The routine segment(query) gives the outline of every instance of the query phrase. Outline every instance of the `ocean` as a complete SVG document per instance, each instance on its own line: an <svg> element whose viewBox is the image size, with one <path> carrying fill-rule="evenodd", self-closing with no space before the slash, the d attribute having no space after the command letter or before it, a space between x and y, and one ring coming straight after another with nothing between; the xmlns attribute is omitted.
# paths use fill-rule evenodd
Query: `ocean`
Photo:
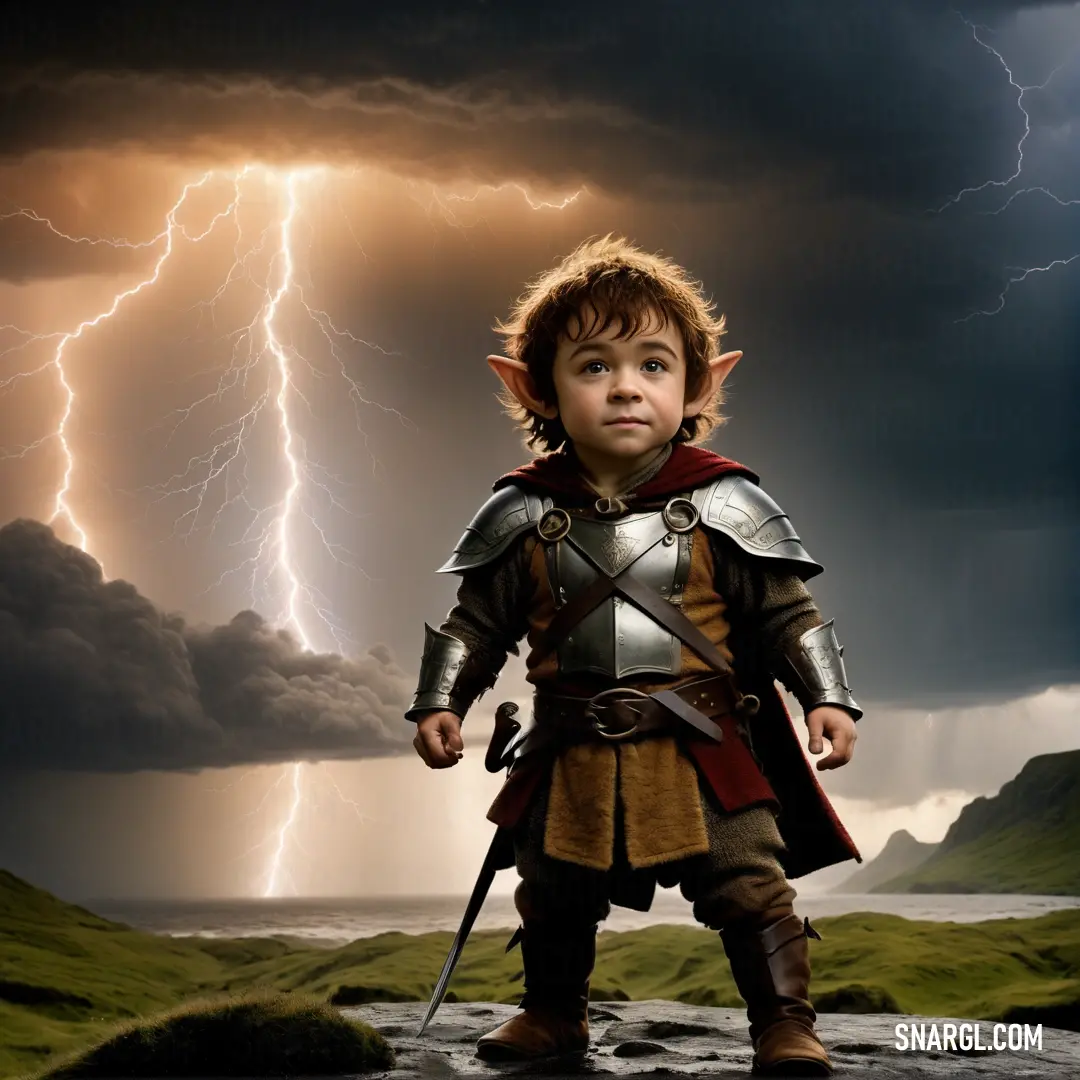
<svg viewBox="0 0 1080 1080"><path fill-rule="evenodd" d="M392 931L414 934L457 930L467 901L465 896L322 899L304 898L173 900L84 900L81 905L105 918L156 934L224 938L255 937L280 935L300 939L313 946L330 947ZM857 912L884 912L915 920L968 922L995 919L1032 917L1080 905L1080 897L1013 895L889 895L805 893L796 900L796 913L811 918ZM658 890L651 911L644 913L615 907L601 930L624 931L660 924L696 925L689 906L676 891ZM476 930L513 929L519 922L511 896L489 896L475 925Z"/></svg>

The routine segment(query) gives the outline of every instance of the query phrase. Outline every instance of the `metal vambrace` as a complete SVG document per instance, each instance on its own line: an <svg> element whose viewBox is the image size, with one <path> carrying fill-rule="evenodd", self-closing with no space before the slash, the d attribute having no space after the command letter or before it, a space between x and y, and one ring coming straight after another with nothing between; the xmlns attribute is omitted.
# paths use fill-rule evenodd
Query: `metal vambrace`
<svg viewBox="0 0 1080 1080"><path fill-rule="evenodd" d="M856 721L864 714L853 698L848 685L842 656L844 648L837 643L832 620L804 632L787 654L786 658L796 678L796 685L790 688L806 712L819 705L835 705L850 711Z"/></svg>
<svg viewBox="0 0 1080 1080"><path fill-rule="evenodd" d="M455 684L468 656L468 649L464 642L453 636L434 629L425 623L425 643L422 656L417 690L411 708L404 714L407 720L418 721L425 712L432 710L450 710L463 717L468 705L454 697Z"/></svg>

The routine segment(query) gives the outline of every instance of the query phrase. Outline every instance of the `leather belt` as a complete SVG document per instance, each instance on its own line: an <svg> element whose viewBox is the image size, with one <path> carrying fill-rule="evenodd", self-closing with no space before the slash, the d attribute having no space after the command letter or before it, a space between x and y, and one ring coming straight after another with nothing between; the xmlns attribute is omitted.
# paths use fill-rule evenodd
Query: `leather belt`
<svg viewBox="0 0 1080 1080"><path fill-rule="evenodd" d="M757 699L740 697L727 676L713 676L651 695L628 687L615 687L588 698L538 692L534 697L534 726L519 744L519 755L554 741L566 744L599 739L619 741L655 734L674 734L686 722L719 743L723 737L720 727L712 721L714 717L747 714Z"/></svg>

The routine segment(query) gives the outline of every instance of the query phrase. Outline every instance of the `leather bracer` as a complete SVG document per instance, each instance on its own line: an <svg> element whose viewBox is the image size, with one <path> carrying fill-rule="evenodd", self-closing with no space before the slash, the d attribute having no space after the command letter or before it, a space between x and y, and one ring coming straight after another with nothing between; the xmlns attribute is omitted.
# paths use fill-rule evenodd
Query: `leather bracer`
<svg viewBox="0 0 1080 1080"><path fill-rule="evenodd" d="M832 619L803 633L786 654L790 674L794 674L794 684L788 686L806 712L819 705L832 705L844 708L857 720L864 714L851 695L842 658L843 648L837 642Z"/></svg>
<svg viewBox="0 0 1080 1080"><path fill-rule="evenodd" d="M405 714L406 720L417 721L427 710L450 710L463 717L472 701L463 701L455 692L459 678L469 653L467 646L458 638L434 629L425 623L425 644L422 656L417 689L411 707Z"/></svg>

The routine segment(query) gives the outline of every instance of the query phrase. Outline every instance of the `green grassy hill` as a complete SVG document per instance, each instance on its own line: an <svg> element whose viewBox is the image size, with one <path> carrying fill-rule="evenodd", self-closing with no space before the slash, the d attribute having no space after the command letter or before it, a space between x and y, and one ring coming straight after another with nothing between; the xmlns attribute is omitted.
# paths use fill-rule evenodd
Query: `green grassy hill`
<svg viewBox="0 0 1080 1080"><path fill-rule="evenodd" d="M1033 757L995 797L979 797L965 807L933 854L915 868L893 877L869 889L876 893L921 892L954 893L1028 893L1054 895L1080 895L1080 791L1080 750Z"/></svg>
<svg viewBox="0 0 1080 1080"><path fill-rule="evenodd" d="M284 990L341 1005L380 1000L428 1000L453 935L386 933L336 949L304 948L273 939L173 939L147 934L96 917L0 870L0 1079L19 1076L67 1053L102 1041L121 1024L212 995ZM1018 1019L1080 1030L1080 913L1079 909L1032 919L969 924L915 922L888 915L854 914L815 922L824 939L812 944L815 1002L821 1011L886 1011L992 1019ZM613 1000L669 999L697 1004L741 1007L717 934L691 927L669 926L600 936L593 998ZM516 1002L521 992L520 952L504 953L508 932L486 932L471 937L449 991L449 999Z"/></svg>

